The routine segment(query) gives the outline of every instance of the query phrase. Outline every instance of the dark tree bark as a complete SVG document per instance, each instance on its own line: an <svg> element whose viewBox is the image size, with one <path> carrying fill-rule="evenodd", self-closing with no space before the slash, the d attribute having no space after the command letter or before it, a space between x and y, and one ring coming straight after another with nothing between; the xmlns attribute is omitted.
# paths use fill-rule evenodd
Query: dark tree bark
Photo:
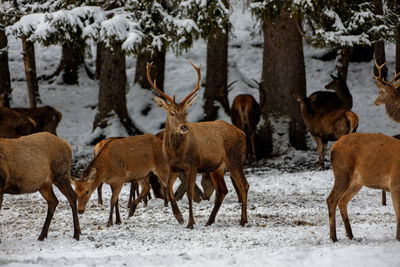
<svg viewBox="0 0 400 267"><path fill-rule="evenodd" d="M218 113L218 106L214 105L216 101L220 103L224 110L229 116L230 110L228 99L227 85L228 69L228 35L220 31L210 35L208 38L207 49L207 61L206 72L205 91L204 96L205 100L204 109L205 115L204 120L211 121L217 119Z"/></svg>
<svg viewBox="0 0 400 267"><path fill-rule="evenodd" d="M8 41L3 27L0 27L0 106L10 107L9 99L11 92L11 87L10 74L8 60ZM2 23L1 20L0 23Z"/></svg>
<svg viewBox="0 0 400 267"><path fill-rule="evenodd" d="M264 20L263 30L264 34L264 48L262 78L262 84L264 89L260 91L261 95L261 99L265 99L266 103L262 107L262 115L267 123L268 121L268 115L272 113L289 116L290 120L289 131L290 144L297 149L306 149L305 126L301 115L300 108L293 94L305 96L306 92L306 84L305 69L302 38L297 28L295 21L286 14L282 14L273 25ZM263 130L267 140L271 140L269 126L265 125Z"/></svg>
<svg viewBox="0 0 400 267"><path fill-rule="evenodd" d="M400 71L400 27L398 27L396 31L396 37L395 35L396 41L396 48L395 63L396 73L399 73Z"/></svg>
<svg viewBox="0 0 400 267"><path fill-rule="evenodd" d="M120 46L115 46L111 48L103 46L101 60L101 70L99 94L98 107L98 113L96 114L93 126L93 130L98 127L105 128L108 124L108 120L113 113L117 114L123 126L126 128L128 135L134 135L142 133L140 130L138 130L129 116L126 105L126 78L125 55L121 50Z"/></svg>
<svg viewBox="0 0 400 267"><path fill-rule="evenodd" d="M62 49L62 57L63 75L62 73L63 80L65 84L78 84L78 70L81 63L82 65L84 59L83 54L83 50L79 47L74 47L71 45L67 44L63 44Z"/></svg>
<svg viewBox="0 0 400 267"><path fill-rule="evenodd" d="M95 79L100 79L101 71L101 61L102 49L104 45L102 42L98 42L97 44L96 53L96 66Z"/></svg>
<svg viewBox="0 0 400 267"><path fill-rule="evenodd" d="M375 59L378 65L381 65L386 62L385 53L384 41L380 41L375 43L374 44L374 51ZM383 8L382 1L380 0L374 0L375 8L375 13L379 15L383 15ZM386 79L388 70L386 64L382 69L382 77ZM374 64L374 74L378 76L378 71Z"/></svg>
<svg viewBox="0 0 400 267"><path fill-rule="evenodd" d="M348 70L350 58L351 50L352 50L351 47L343 47L337 51L336 64L335 68L337 73L336 75L341 75L345 81L347 80Z"/></svg>
<svg viewBox="0 0 400 267"><path fill-rule="evenodd" d="M153 54L146 52L139 54L137 60L135 77L134 82L139 84L142 88L147 89L152 89L147 79L146 70L146 66L147 62L153 62L151 70L151 78L156 80L157 86L160 90L164 91L165 66L165 58L166 54L165 48L161 51L157 51Z"/></svg>
<svg viewBox="0 0 400 267"><path fill-rule="evenodd" d="M37 76L36 71L34 44L33 42L27 40L25 36L22 37L23 53L24 63L26 76L26 80L28 89L28 93L30 105L30 107L36 107L38 103L41 103L39 92Z"/></svg>

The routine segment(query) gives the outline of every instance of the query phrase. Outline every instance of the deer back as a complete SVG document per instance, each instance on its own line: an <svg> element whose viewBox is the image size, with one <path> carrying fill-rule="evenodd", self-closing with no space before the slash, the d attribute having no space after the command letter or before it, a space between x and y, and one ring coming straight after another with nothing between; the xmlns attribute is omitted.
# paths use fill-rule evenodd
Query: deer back
<svg viewBox="0 0 400 267"><path fill-rule="evenodd" d="M0 158L1 172L6 175L1 175L0 179L4 179L5 188L5 192L15 194L36 192L44 184L53 184L58 179L64 179L69 177L72 155L70 146L63 140L49 133L37 133L31 135L25 136L15 139L0 138Z"/></svg>
<svg viewBox="0 0 400 267"><path fill-rule="evenodd" d="M253 129L256 127L260 119L260 110L259 106L257 102L253 96L248 94L237 95L234 100L232 104L231 111L231 120L234 125L243 131L247 126L248 130Z"/></svg>

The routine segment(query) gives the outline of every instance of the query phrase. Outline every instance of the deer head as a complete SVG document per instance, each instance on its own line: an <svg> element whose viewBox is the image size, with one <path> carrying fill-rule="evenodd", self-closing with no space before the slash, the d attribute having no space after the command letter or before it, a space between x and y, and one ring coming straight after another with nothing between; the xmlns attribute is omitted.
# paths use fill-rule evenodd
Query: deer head
<svg viewBox="0 0 400 267"><path fill-rule="evenodd" d="M92 184L93 183L97 176L97 172L96 168L92 168L88 174L87 173L87 177L84 172L84 174L82 174L81 178L72 178L72 180L75 185L75 191L77 195L78 211L79 214L83 214L85 210L87 204L89 200L92 193L96 187L93 187Z"/></svg>
<svg viewBox="0 0 400 267"><path fill-rule="evenodd" d="M386 104L391 101L393 101L392 99L393 93L397 92L397 90L400 85L400 81L399 79L396 83L395 80L400 76L400 72L396 74L395 74L394 78L390 81L385 81L382 77L382 68L385 66L386 62L379 66L375 59L375 65L378 71L378 76L372 75L376 81L375 82L376 85L379 89L379 94L377 98L374 103L376 105Z"/></svg>
<svg viewBox="0 0 400 267"><path fill-rule="evenodd" d="M193 91L190 93L178 104L175 100L175 96L172 98L157 88L156 80L152 81L150 74L152 63L148 63L146 68L147 72L147 78L150 84L163 98L156 96L154 98L156 104L165 110L167 114L166 125L166 129L174 132L182 134L186 134L189 129L187 125L187 109L192 105L194 101L197 96L196 92L199 90L201 81L201 65L197 68L193 63L189 61L198 74L198 81Z"/></svg>

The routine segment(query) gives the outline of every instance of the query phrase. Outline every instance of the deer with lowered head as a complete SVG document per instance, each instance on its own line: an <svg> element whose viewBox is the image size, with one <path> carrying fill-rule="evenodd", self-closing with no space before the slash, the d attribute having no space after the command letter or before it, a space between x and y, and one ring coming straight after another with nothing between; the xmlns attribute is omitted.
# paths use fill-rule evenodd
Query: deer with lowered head
<svg viewBox="0 0 400 267"><path fill-rule="evenodd" d="M336 228L336 207L339 206L340 211L348 238L353 239L353 234L351 228L347 211L348 202L356 195L363 186L390 192L397 221L396 239L400 242L400 161L399 157L400 151L400 142L396 139L382 134L352 133L339 139L331 148L331 161L335 179L333 188L327 199L327 204L329 213L330 233L330 237L334 243L337 241Z"/></svg>
<svg viewBox="0 0 400 267"><path fill-rule="evenodd" d="M110 202L110 212L107 226L113 225L113 213L115 207L116 224L120 224L121 220L119 210L119 195L123 185L125 182L136 181L141 185L142 189L140 194L130 207L129 214L129 218L133 215L138 204L150 191L150 186L147 177L152 171L157 176L162 186L166 187L169 174L169 167L162 155L162 141L153 135L149 134L145 134L122 138L118 138L106 142L102 148L89 164L78 179L74 179L75 188L78 198L78 213L83 214L91 195L98 187L102 183L106 183L110 185L112 190L112 196Z"/></svg>
<svg viewBox="0 0 400 267"><path fill-rule="evenodd" d="M314 112L309 98L297 96L297 101L300 103L303 120L317 144L318 158L318 169L324 169L325 165L325 157L328 141L336 141L342 136L355 131L358 126L358 116L354 112L344 109L338 109L326 113L322 112Z"/></svg>
<svg viewBox="0 0 400 267"><path fill-rule="evenodd" d="M211 179L216 189L216 194L214 207L208 220L206 225L211 225L214 221L220 207L228 191L224 179L224 172L229 171L231 177L236 183L241 201L242 209L240 225L244 226L247 222L247 194L249 186L243 171L244 160L246 151L246 143L245 134L236 127L224 121L218 121L191 123L187 121L187 110L193 103L197 96L196 92L200 89L201 75L201 67L196 67L190 62L193 67L196 71L198 76L198 81L193 91L191 92L179 103L156 87L156 81L153 82L150 76L150 70L152 63L147 63L147 77L150 84L163 98L154 95L155 103L167 112L162 150L165 159L168 163L171 173L182 172L188 180L187 195L189 202L189 216L187 228L193 228L194 223L193 211L192 207L194 188L197 173L210 172ZM179 223L183 223L183 217L176 203L172 187L176 179L176 175L171 175L168 182L168 191L174 215Z"/></svg>
<svg viewBox="0 0 400 267"><path fill-rule="evenodd" d="M77 197L70 183L70 172L72 157L71 148L65 141L52 134L43 132L14 139L0 138L0 211L2 206L3 194L18 194L33 193L39 191L47 202L48 208L46 219L38 239L41 241L47 238L48 230L55 210L59 202L53 191L52 185L55 185L68 200L73 214L74 232L73 237L79 241L80 229L77 211Z"/></svg>
<svg viewBox="0 0 400 267"><path fill-rule="evenodd" d="M130 193L128 203L128 208L130 208L136 197L140 195L139 189L139 185L136 181L132 181L131 184ZM163 198L161 190L161 187L158 181L156 176L152 175L150 175L149 180L152 189L153 189L155 197L162 198ZM106 138L98 142L94 147L94 156L96 156L100 151L103 146L110 141L114 140L115 139L120 139L125 137L109 137L111 138ZM98 197L98 204L102 205L103 204L102 197L102 189L103 183L101 183L97 189ZM151 197L150 192L143 198L144 204L144 206L147 206L147 200L152 198ZM146 179L141 182L146 183ZM164 204L167 206L167 203Z"/></svg>

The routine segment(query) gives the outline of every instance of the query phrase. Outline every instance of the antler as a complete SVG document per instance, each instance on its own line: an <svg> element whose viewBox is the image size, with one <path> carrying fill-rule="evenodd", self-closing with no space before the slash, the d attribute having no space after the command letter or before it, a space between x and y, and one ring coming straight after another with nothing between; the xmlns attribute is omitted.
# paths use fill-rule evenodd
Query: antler
<svg viewBox="0 0 400 267"><path fill-rule="evenodd" d="M174 99L173 99L163 92L157 88L156 84L156 80L154 80L154 84L151 78L150 71L151 67L153 63L154 62L147 62L146 70L147 72L147 77L148 81L153 88L162 96L171 103L175 103Z"/></svg>
<svg viewBox="0 0 400 267"><path fill-rule="evenodd" d="M197 68L189 59L189 62L197 72L198 76L198 81L196 86L192 92L190 93L183 99L182 104L183 104L199 90L201 82L201 69L202 65L200 63L200 67Z"/></svg>
<svg viewBox="0 0 400 267"><path fill-rule="evenodd" d="M382 83L383 84L393 86L392 83L400 76L400 72L396 74L395 75L393 79L389 81L385 81L382 77L382 68L385 66L386 62L379 66L375 59L375 65L378 71L378 76L377 76L373 74L372 75L374 79ZM400 84L400 83L396 82L395 86L393 87L397 88Z"/></svg>

